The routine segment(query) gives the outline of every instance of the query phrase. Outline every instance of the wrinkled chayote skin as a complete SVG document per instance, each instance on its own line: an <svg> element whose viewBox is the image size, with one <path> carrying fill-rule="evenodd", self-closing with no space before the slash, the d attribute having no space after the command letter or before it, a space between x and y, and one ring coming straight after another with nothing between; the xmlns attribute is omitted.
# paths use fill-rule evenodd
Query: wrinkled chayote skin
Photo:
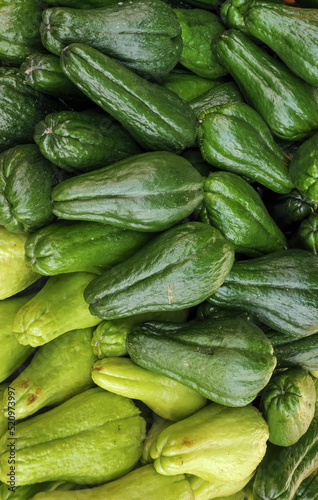
<svg viewBox="0 0 318 500"><path fill-rule="evenodd" d="M317 133L300 146L299 147L294 156L290 165L290 176L295 186L309 203L318 203L318 135Z"/></svg>
<svg viewBox="0 0 318 500"><path fill-rule="evenodd" d="M35 496L32 500L103 500L107 499L112 500L148 499L155 500L195 500L195 496L187 478L183 475L177 475L170 477L161 475L156 472L152 465L146 465L133 471L121 478L97 488L91 489L85 489L78 491L71 492L41 493Z"/></svg>
<svg viewBox="0 0 318 500"><path fill-rule="evenodd" d="M2 300L12 296L23 290L38 279L40 275L34 272L26 263L24 259L24 246L28 236L24 233L18 234L7 231L4 227L0 226L0 267L1 271L0 280L0 300Z"/></svg>
<svg viewBox="0 0 318 500"><path fill-rule="evenodd" d="M300 438L307 431L314 416L315 410L316 395L314 382L312 377L308 372L298 369L290 369L274 377L264 390L262 395L264 408L264 415L269 427L269 440L273 443L279 446L290 446L296 443Z"/></svg>
<svg viewBox="0 0 318 500"><path fill-rule="evenodd" d="M82 272L77 273L64 274L51 277L36 296L21 308L14 319L13 329L17 334L18 341L24 345L29 345L36 347L44 344L64 333L75 329L92 327L103 321L97 317L90 314L88 306L84 299L83 294L86 287L96 276L95 274Z"/></svg>
<svg viewBox="0 0 318 500"><path fill-rule="evenodd" d="M145 436L145 422L132 400L109 393L99 388L94 388L77 395L57 407L19 423L15 429L15 472L16 486L30 485L39 482L65 480L81 484L97 484L116 479L130 471L136 464L142 454L142 443ZM9 431L0 439L0 481L5 482L10 471L8 444L11 438Z"/></svg>
<svg viewBox="0 0 318 500"><path fill-rule="evenodd" d="M265 455L267 438L269 434L267 424L257 409L249 405L242 408L230 408L213 403L184 420L173 424L161 432L151 449L151 456L154 460L154 467L160 474L171 475L182 473L192 474L217 485L221 482L228 483L241 481L245 478L247 483L255 469Z"/></svg>
<svg viewBox="0 0 318 500"><path fill-rule="evenodd" d="M76 395L92 387L93 383L91 376L91 371L96 358L91 348L91 343L93 328L69 331L63 335L40 347L31 362L19 376L10 383L10 389L14 388L15 396L15 419L19 420L33 414L45 406L55 406ZM6 391L3 401L3 411L7 416L8 404L8 391Z"/></svg>
<svg viewBox="0 0 318 500"><path fill-rule="evenodd" d="M206 398L202 396L197 392L165 376L151 372L137 365L127 358L114 357L112 358L106 358L95 363L92 373L93 381L99 386L109 391L119 395L140 400L161 417L174 421L179 421L191 415L206 405Z"/></svg>
<svg viewBox="0 0 318 500"><path fill-rule="evenodd" d="M2 382L17 370L27 359L31 354L33 350L32 347L22 345L17 341L16 336L13 330L13 324L14 318L20 308L24 306L34 295L28 295L21 297L14 297L3 300L0 300L0 351L0 382ZM0 398L0 403L1 405L2 398Z"/></svg>

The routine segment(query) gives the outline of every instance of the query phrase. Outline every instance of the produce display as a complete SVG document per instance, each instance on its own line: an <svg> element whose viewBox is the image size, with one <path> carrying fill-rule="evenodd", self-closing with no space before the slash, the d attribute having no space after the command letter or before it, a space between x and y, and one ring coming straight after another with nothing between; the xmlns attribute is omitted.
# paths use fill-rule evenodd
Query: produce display
<svg viewBox="0 0 318 500"><path fill-rule="evenodd" d="M305 0L0 0L0 500L318 500L318 0Z"/></svg>

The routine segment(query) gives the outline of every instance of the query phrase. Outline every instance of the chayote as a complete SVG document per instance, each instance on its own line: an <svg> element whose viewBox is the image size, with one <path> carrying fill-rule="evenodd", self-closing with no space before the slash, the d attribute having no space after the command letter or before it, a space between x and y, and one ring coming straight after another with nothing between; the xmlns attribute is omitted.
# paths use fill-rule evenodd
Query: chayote
<svg viewBox="0 0 318 500"><path fill-rule="evenodd" d="M15 420L22 419L33 414L45 406L55 406L76 395L92 387L91 371L96 358L91 347L93 328L69 331L63 335L40 347L29 365L15 380L10 383L10 389L14 388L15 396ZM3 402L5 416L7 415L8 405L8 391L6 391Z"/></svg>
<svg viewBox="0 0 318 500"><path fill-rule="evenodd" d="M24 246L28 235L24 234L18 234L7 231L4 227L0 226L0 267L1 271L0 282L0 300L2 300L12 296L23 290L38 279L40 275L34 272L27 264L24 259Z"/></svg>
<svg viewBox="0 0 318 500"><path fill-rule="evenodd" d="M22 306L24 306L34 295L27 295L29 296L9 298L4 300L0 300L0 343L1 347L0 352L0 382L4 381L8 377L16 371L27 359L33 351L32 347L22 345L17 341L16 336L13 330L13 321L16 314Z"/></svg>
<svg viewBox="0 0 318 500"><path fill-rule="evenodd" d="M97 484L115 479L127 473L138 461L142 452L142 442L145 436L145 422L137 408L131 400L105 391L95 387L72 398L54 409L31 418L16 425L14 443L9 432L5 433L0 441L0 480L5 483L12 470L8 461L13 449L15 453L15 474L16 486L27 485L39 482L64 480L82 484Z"/></svg>
<svg viewBox="0 0 318 500"><path fill-rule="evenodd" d="M265 455L268 430L267 424L257 409L250 405L240 408L231 408L213 403L184 420L173 424L161 432L151 448L151 456L154 460L154 466L157 472L166 475L173 475L183 473L192 474L217 485L221 482L226 483L243 481L246 477L246 484L257 466Z"/></svg>
<svg viewBox="0 0 318 500"><path fill-rule="evenodd" d="M99 386L111 392L127 397L143 401L146 405L161 417L174 421L179 421L191 415L206 405L206 398L202 396L194 390L166 376L151 372L133 363L130 359L117 357L106 358L95 363L92 374L93 381Z"/></svg>
<svg viewBox="0 0 318 500"><path fill-rule="evenodd" d="M95 274L83 272L76 273L64 274L51 277L37 295L21 308L14 319L13 329L17 334L18 341L24 345L29 345L36 347L46 343L68 331L96 326L103 320L90 314L88 306L83 297L83 292L86 287L96 276Z"/></svg>

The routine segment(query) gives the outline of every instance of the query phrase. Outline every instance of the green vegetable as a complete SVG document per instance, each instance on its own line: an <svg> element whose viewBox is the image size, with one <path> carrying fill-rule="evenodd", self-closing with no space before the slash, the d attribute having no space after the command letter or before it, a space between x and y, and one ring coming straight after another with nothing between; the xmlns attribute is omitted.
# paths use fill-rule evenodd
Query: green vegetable
<svg viewBox="0 0 318 500"><path fill-rule="evenodd" d="M290 167L290 175L295 186L305 198L308 203L318 203L318 162L317 158L318 152L318 134L316 134L301 145L298 149L292 160Z"/></svg>
<svg viewBox="0 0 318 500"><path fill-rule="evenodd" d="M92 373L92 377L95 384L110 392L123 396L143 401L146 405L158 415L164 418L174 421L179 421L191 415L206 405L206 399L197 392L180 383L173 380L169 377L154 373L139 366L133 363L130 359L117 357L106 358L95 363Z"/></svg>
<svg viewBox="0 0 318 500"><path fill-rule="evenodd" d="M2 270L0 276L0 300L2 300L12 296L21 291L36 281L40 276L31 269L26 263L24 259L24 246L27 239L27 235L22 233L18 234L7 231L5 228L0 226L0 269Z"/></svg>
<svg viewBox="0 0 318 500"><path fill-rule="evenodd" d="M38 0L0 0L0 16L1 20L0 29L0 60L7 65L19 65L24 59L24 58L34 51L41 49L41 41L39 31L41 16L41 2Z"/></svg>
<svg viewBox="0 0 318 500"><path fill-rule="evenodd" d="M214 88L218 86L222 83L222 79L211 80L197 75L187 71L183 70L175 69L165 77L163 79L162 85L166 88L174 92L181 98L186 101L191 101L207 91Z"/></svg>
<svg viewBox="0 0 318 500"><path fill-rule="evenodd" d="M308 337L297 340L291 340L275 346L275 355L278 361L278 366L285 368L288 367L299 367L305 370L318 370L318 333L317 333Z"/></svg>
<svg viewBox="0 0 318 500"><path fill-rule="evenodd" d="M244 103L238 102L234 102L221 106L215 106L203 112L199 117L198 136L202 155L208 163L216 167L245 175L252 179L261 183L273 191L281 193L287 193L291 191L292 185L287 166L286 158L283 152L276 144L266 124L255 110Z"/></svg>
<svg viewBox="0 0 318 500"><path fill-rule="evenodd" d="M304 479L316 470L318 466L318 413L317 411L306 433L294 445L284 448L269 443L266 454L256 473L253 491L253 500L266 500L269 498L276 498L280 500L292 500L298 488Z"/></svg>
<svg viewBox="0 0 318 500"><path fill-rule="evenodd" d="M195 117L189 105L174 93L142 78L107 56L88 46L77 44L71 44L61 53L61 61L62 67L68 77L91 99L120 122L143 148L148 150L180 152L184 149L193 145L196 138L196 124Z"/></svg>
<svg viewBox="0 0 318 500"><path fill-rule="evenodd" d="M305 479L304 480L299 487L294 497L294 500L316 500L318 492L318 469L310 475Z"/></svg>
<svg viewBox="0 0 318 500"><path fill-rule="evenodd" d="M154 239L145 247L124 262L107 271L91 283L85 291L85 299L90 305L91 313L105 319L115 319L148 312L181 310L198 304L204 300L223 283L233 264L234 252L232 245L224 239L217 230L207 225L195 222L180 225L165 232Z"/></svg>
<svg viewBox="0 0 318 500"><path fill-rule="evenodd" d="M235 30L229 30L220 36L216 46L216 50L222 65L228 70L235 80L247 101L260 114L274 134L281 138L298 140L312 134L318 127L318 89L310 86L295 75L283 64L256 45L243 34Z"/></svg>
<svg viewBox="0 0 318 500"><path fill-rule="evenodd" d="M190 105L196 116L199 117L201 113L215 106L222 106L234 102L239 102L243 101L242 95L234 81L228 81L230 82L223 83L212 88L190 101Z"/></svg>
<svg viewBox="0 0 318 500"><path fill-rule="evenodd" d="M276 361L271 344L261 330L250 322L239 318L221 318L219 319L210 319L178 325L170 323L146 323L136 326L127 339L127 350L132 360L140 366L155 373L167 376L195 390L212 401L229 406L244 406L254 400L258 393L268 382L276 365Z"/></svg>
<svg viewBox="0 0 318 500"><path fill-rule="evenodd" d="M29 296L9 298L4 300L0 300L0 315L1 319L0 326L0 342L1 346L0 367L0 382L2 382L17 370L27 359L31 354L33 350L30 346L22 346L17 340L13 328L13 321L15 316L19 309L29 301L32 296ZM1 408L2 397L0 397L0 406Z"/></svg>
<svg viewBox="0 0 318 500"><path fill-rule="evenodd" d="M33 133L35 125L49 113L57 110L61 105L52 101L46 96L36 91L30 87L24 84L22 76L19 69L11 68L0 68L0 152L17 144L25 144L33 141Z"/></svg>
<svg viewBox="0 0 318 500"><path fill-rule="evenodd" d="M50 492L57 491L60 495L62 491L66 491L76 489L76 485L73 483L62 481L57 481L55 482L47 482L35 484L27 486L22 486L16 487L14 491L8 490L8 485L2 484L0 487L0 500L28 500L33 499L33 496L40 492Z"/></svg>
<svg viewBox="0 0 318 500"><path fill-rule="evenodd" d="M142 451L142 442L145 436L145 422L139 411L131 400L106 392L98 387L81 393L54 409L17 424L15 431L15 445L16 455L15 462L16 486L32 484L37 482L63 480L84 484L96 484L118 478L125 474L137 463ZM10 437L8 431L0 441L0 480L6 482L10 470L8 444Z"/></svg>
<svg viewBox="0 0 318 500"><path fill-rule="evenodd" d="M229 483L242 482L245 478L247 483L256 466L260 463L265 453L268 431L266 423L257 409L251 406L247 406L243 408L229 408L216 404L211 404L183 421L172 424L160 433L151 450L151 455L154 459L154 466L157 472L164 475L174 475L180 473L193 474L218 486L223 483L227 490ZM218 494L222 494L221 490Z"/></svg>
<svg viewBox="0 0 318 500"><path fill-rule="evenodd" d="M259 320L272 328L295 338L308 336L318 331L318 257L306 251L296 249L277 252L252 260L235 263L230 274L223 284L208 300L212 304L232 309L236 308L256 315Z"/></svg>
<svg viewBox="0 0 318 500"><path fill-rule="evenodd" d="M153 237L152 233L143 233L115 227L111 225L103 224L96 222L60 221L55 224L48 225L29 237L25 244L25 260L30 267L41 274L48 276L80 271L85 272L100 273L103 269L111 267L125 260L146 244Z"/></svg>
<svg viewBox="0 0 318 500"><path fill-rule="evenodd" d="M257 192L245 180L234 174L223 172L214 172L209 175L204 184L204 199L211 224L218 229L223 235L227 239L234 245L236 251L251 256L256 256L286 248L286 240L283 234L269 215L266 208Z"/></svg>
<svg viewBox="0 0 318 500"><path fill-rule="evenodd" d="M170 6L159 0L136 0L132 2L126 0L101 8L88 10L61 8L46 9L42 15L41 33L42 43L46 49L58 56L63 48L72 43L83 43L100 51L115 59L130 69L142 75L158 77L168 74L178 62L182 51L181 29L177 17Z"/></svg>
<svg viewBox="0 0 318 500"><path fill-rule="evenodd" d="M58 175L52 164L45 158L41 154L37 146L33 144L16 146L4 152L0 156L0 224L4 226L8 231L17 232L33 232L50 223L55 218L52 212L51 191L54 186L58 183Z"/></svg>
<svg viewBox="0 0 318 500"><path fill-rule="evenodd" d="M18 341L24 345L29 345L36 347L45 344L66 332L77 329L88 328L99 324L102 320L91 315L89 311L88 306L84 300L83 295L84 290L87 285L96 275L91 273L77 272L78 273L64 274L51 277L40 291L17 312L13 324L13 329L17 334Z"/></svg>
<svg viewBox="0 0 318 500"><path fill-rule="evenodd" d="M81 113L72 111L62 111L64 112L50 114L36 126L34 138L44 156L60 167L70 171L89 171L109 165L129 156L140 153L140 149L135 142L121 125L105 114L94 112Z"/></svg>
<svg viewBox="0 0 318 500"><path fill-rule="evenodd" d="M203 179L186 159L168 152L161 151L146 153L127 158L110 166L68 179L61 183L52 191L53 209L54 213L63 219L84 220L106 222L122 228L145 231L161 231L169 228L177 223L190 214L203 199Z"/></svg>
<svg viewBox="0 0 318 500"><path fill-rule="evenodd" d="M152 425L144 441L143 446L143 450L141 459L141 463L144 464L153 463L153 460L150 455L150 451L153 444L156 440L160 433L170 425L174 422L170 421L157 416L158 415L154 414L153 421Z"/></svg>
<svg viewBox="0 0 318 500"><path fill-rule="evenodd" d="M199 150L193 148L189 148L183 152L181 156L182 156L188 160L195 169L199 172L201 176L206 177L208 176L211 171L213 171L213 167L206 162L204 160Z"/></svg>
<svg viewBox="0 0 318 500"><path fill-rule="evenodd" d="M179 61L182 65L201 77L215 79L228 73L218 62L216 54L212 49L213 43L218 36L224 31L224 27L221 23L217 15L205 10L197 9L173 9L181 25L183 47L181 56Z"/></svg>
<svg viewBox="0 0 318 500"><path fill-rule="evenodd" d="M314 209L295 188L289 194L278 196L274 200L270 200L267 205L271 215L280 228L284 230L288 230L294 225L300 222L312 213Z"/></svg>
<svg viewBox="0 0 318 500"><path fill-rule="evenodd" d="M79 90L66 76L61 69L59 57L48 53L43 54L30 54L22 64L20 69L24 83L33 88L34 90L58 97L73 96L81 96L82 99L85 99L84 95Z"/></svg>
<svg viewBox="0 0 318 500"><path fill-rule="evenodd" d="M0 437L7 431L8 427L8 421L6 417L4 415L2 411L0 413ZM0 402L1 402L9 384L10 383L2 383L4 384L0 384ZM0 486L0 496L1 500L4 495L1 489L3 489L1 485ZM7 485L6 488L7 490Z"/></svg>
<svg viewBox="0 0 318 500"><path fill-rule="evenodd" d="M269 441L279 446L289 446L295 444L300 438L307 431L315 413L316 392L312 376L305 371L298 369L291 369L279 374L273 378L263 391L262 396L264 408L264 415L269 427Z"/></svg>
<svg viewBox="0 0 318 500"><path fill-rule="evenodd" d="M279 2L275 3L269 0L242 0L238 2L234 0L228 0L222 7L222 11L226 10L227 25L232 28L243 29L245 33L261 41L271 48L288 67L291 71L310 84L318 86L317 46L318 42L318 14L316 9L307 9L299 8Z"/></svg>
<svg viewBox="0 0 318 500"><path fill-rule="evenodd" d="M107 498L109 500L132 500L140 498L148 498L152 500L160 500L163 498L166 500L194 500L193 492L188 480L184 475L178 475L171 477L166 477L156 472L151 464L138 468L121 478L117 480L93 489L84 489L79 491L63 493L43 493L35 496L33 500L104 500Z"/></svg>
<svg viewBox="0 0 318 500"><path fill-rule="evenodd" d="M92 337L93 329L87 328L68 332L38 349L32 361L18 377L10 383L10 391L14 388L15 406L15 420L26 418L46 406L55 406L76 395L92 387L91 370L96 359L90 345ZM8 390L3 399L4 414L8 417L9 392Z"/></svg>
<svg viewBox="0 0 318 500"><path fill-rule="evenodd" d="M246 496L252 492L246 485L255 473L253 473L249 476L236 481L230 481L225 483L224 481L220 482L215 481L211 482L203 480L195 476L190 476L189 481L194 492L195 496L195 500L205 500L208 498L218 500L253 500L253 496ZM222 494L222 497L218 496Z"/></svg>
<svg viewBox="0 0 318 500"><path fill-rule="evenodd" d="M75 0L59 0L58 5L80 9L84 9L99 8L108 6L118 2L116 1L118 0L79 0L81 1ZM50 3L54 4L57 2L50 2Z"/></svg>
<svg viewBox="0 0 318 500"><path fill-rule="evenodd" d="M93 352L101 359L105 357L122 356L127 355L126 343L127 337L132 331L136 324L154 320L181 323L186 322L189 312L188 309L177 311L168 311L139 314L130 317L114 320L104 321L95 329L92 341Z"/></svg>
<svg viewBox="0 0 318 500"><path fill-rule="evenodd" d="M309 217L303 220L300 225L298 231L295 236L295 245L299 248L303 248L310 251L316 255L318 252L318 235L317 231L318 227L318 213L312 213Z"/></svg>

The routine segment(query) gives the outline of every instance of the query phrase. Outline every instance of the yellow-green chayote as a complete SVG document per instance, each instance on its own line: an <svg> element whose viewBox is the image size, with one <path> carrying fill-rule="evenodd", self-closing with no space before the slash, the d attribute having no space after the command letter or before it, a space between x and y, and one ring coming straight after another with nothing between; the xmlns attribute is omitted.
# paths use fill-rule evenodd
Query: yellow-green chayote
<svg viewBox="0 0 318 500"><path fill-rule="evenodd" d="M142 454L142 443L145 436L145 420L140 416L140 412L132 400L110 393L99 388L94 388L75 396L59 406L17 424L13 441L9 432L5 433L0 440L0 481L6 482L12 471L9 464L10 452L15 454L14 474L17 487L40 482L64 480L82 484L92 485L116 479L130 471L136 464Z"/></svg>
<svg viewBox="0 0 318 500"><path fill-rule="evenodd" d="M38 349L30 364L26 368L15 380L10 383L10 391L14 390L15 406L15 420L22 419L33 414L45 406L55 406L76 395L92 387L93 383L91 376L91 371L96 358L90 345L94 328L87 328L68 332L46 344ZM7 415L9 399L9 391L6 391L3 400L3 412Z"/></svg>
<svg viewBox="0 0 318 500"><path fill-rule="evenodd" d="M269 434L267 424L258 410L251 405L240 408L232 408L213 403L186 419L173 424L161 432L151 448L151 456L154 460L154 466L158 473L169 475L173 475L181 473L188 473L215 484L243 481L245 477L247 482L265 454L267 441Z"/></svg>
<svg viewBox="0 0 318 500"><path fill-rule="evenodd" d="M29 296L9 298L4 300L0 300L0 379L0 383L6 379L18 369L27 359L33 351L32 347L22 345L19 343L13 330L13 322L16 314L22 306L23 306L34 296L29 294Z"/></svg>
<svg viewBox="0 0 318 500"><path fill-rule="evenodd" d="M253 476L254 472L247 477L242 478L241 480L224 482L216 480L212 483L195 476L188 476L189 481L194 492L195 500L226 500L224 499L233 500L249 500L253 497L246 497L245 493L247 490L247 484Z"/></svg>
<svg viewBox="0 0 318 500"><path fill-rule="evenodd" d="M215 500L253 500L253 488L251 482L247 485L241 490L234 494L229 496L216 497ZM197 500L197 497L195 497L196 499Z"/></svg>
<svg viewBox="0 0 318 500"><path fill-rule="evenodd" d="M62 491L66 491L70 490L75 489L77 485L73 483L62 481L57 481L55 482L49 482L34 484L26 486L22 486L10 489L10 485L6 484L1 484L0 489L0 500L29 500L33 499L33 496L40 492L51 492L56 491L59 493Z"/></svg>
<svg viewBox="0 0 318 500"><path fill-rule="evenodd" d="M162 311L150 313L143 313L125 318L123 318L112 320L106 320L99 324L94 333L92 341L92 346L95 354L101 359L105 357L122 356L127 354L126 342L128 334L132 332L134 326L137 324L149 321L165 321L177 323L181 323L186 321L189 313L189 309L185 309L178 311Z"/></svg>
<svg viewBox="0 0 318 500"><path fill-rule="evenodd" d="M86 287L96 276L95 274L82 272L77 273L64 274L51 277L40 291L26 304L19 310L14 320L13 327L14 331L18 333L17 338L21 344L37 347L46 343L68 331L91 327L98 325L103 320L90 314L88 304L84 301L83 293Z"/></svg>
<svg viewBox="0 0 318 500"><path fill-rule="evenodd" d="M121 478L99 487L91 489L85 489L77 491L44 493L37 494L32 500L195 500L194 494L189 482L184 475L179 475L167 477L157 473L152 465L147 465L133 471Z"/></svg>
<svg viewBox="0 0 318 500"><path fill-rule="evenodd" d="M161 418L154 414L153 418L153 422L151 427L147 434L147 435L143 443L143 448L142 455L140 460L142 464L147 464L154 462L150 455L150 451L153 443L157 438L161 432L174 422Z"/></svg>
<svg viewBox="0 0 318 500"><path fill-rule="evenodd" d="M1 271L0 280L0 300L2 300L12 296L28 287L31 284L41 277L40 275L34 272L26 263L24 257L24 246L28 236L24 233L18 234L7 231L4 227L0 226L0 267Z"/></svg>
<svg viewBox="0 0 318 500"><path fill-rule="evenodd" d="M109 391L123 396L141 400L151 409L160 416L167 419L175 421L181 420L194 413L206 405L206 398L195 391L165 376L154 373L133 363L129 358L114 357L112 358L106 358L95 363L92 375L93 381L99 386Z"/></svg>

